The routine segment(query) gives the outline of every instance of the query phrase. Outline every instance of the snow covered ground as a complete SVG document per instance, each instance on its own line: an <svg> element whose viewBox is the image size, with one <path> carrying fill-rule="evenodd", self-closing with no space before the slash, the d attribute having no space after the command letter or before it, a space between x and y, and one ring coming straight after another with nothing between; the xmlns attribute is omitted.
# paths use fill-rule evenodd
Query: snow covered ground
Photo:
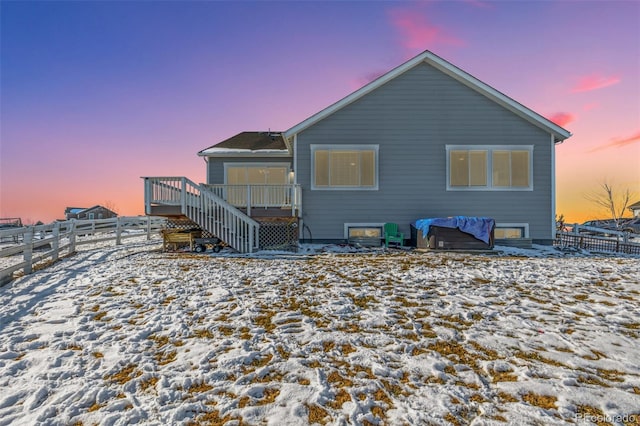
<svg viewBox="0 0 640 426"><path fill-rule="evenodd" d="M588 255L565 255L553 250L509 250L502 256L406 252L378 253L266 254L253 257L159 252L159 241L143 241L83 251L0 289L0 424L104 425L151 424L394 425L467 424L640 424L640 264L638 258Z"/></svg>

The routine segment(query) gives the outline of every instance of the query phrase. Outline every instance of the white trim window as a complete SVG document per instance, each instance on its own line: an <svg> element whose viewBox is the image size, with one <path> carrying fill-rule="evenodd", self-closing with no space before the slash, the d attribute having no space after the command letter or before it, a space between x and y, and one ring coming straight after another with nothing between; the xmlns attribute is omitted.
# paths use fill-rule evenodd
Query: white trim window
<svg viewBox="0 0 640 426"><path fill-rule="evenodd" d="M311 144L311 190L378 190L378 145L317 145Z"/></svg>
<svg viewBox="0 0 640 426"><path fill-rule="evenodd" d="M288 163L250 163L234 162L232 163L224 162L224 174L225 184L230 185L282 185L287 184L289 180L290 166Z"/></svg>
<svg viewBox="0 0 640 426"><path fill-rule="evenodd" d="M529 238L529 223L496 223L494 231L494 239L500 239Z"/></svg>
<svg viewBox="0 0 640 426"><path fill-rule="evenodd" d="M497 190L526 191L533 190L533 145L513 146L502 145L488 146L458 145L446 145L447 163L447 190Z"/></svg>
<svg viewBox="0 0 640 426"><path fill-rule="evenodd" d="M375 238L380 239L384 238L384 230L383 232L384 224L382 223L344 223L344 239L359 238Z"/></svg>

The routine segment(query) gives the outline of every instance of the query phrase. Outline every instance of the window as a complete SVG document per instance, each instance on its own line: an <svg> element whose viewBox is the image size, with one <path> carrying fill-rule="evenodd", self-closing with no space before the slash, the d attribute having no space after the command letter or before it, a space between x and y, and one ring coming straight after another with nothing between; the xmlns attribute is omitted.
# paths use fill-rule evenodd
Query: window
<svg viewBox="0 0 640 426"><path fill-rule="evenodd" d="M275 207L290 204L290 191L286 185L289 180L290 166L286 163L224 163L225 181L224 197L226 201L237 207L247 207L249 197L251 205L257 205Z"/></svg>
<svg viewBox="0 0 640 426"><path fill-rule="evenodd" d="M494 232L494 238L497 239L529 238L529 223L512 223L504 224L496 224Z"/></svg>
<svg viewBox="0 0 640 426"><path fill-rule="evenodd" d="M311 145L312 189L350 189L373 190L378 189L378 145Z"/></svg>
<svg viewBox="0 0 640 426"><path fill-rule="evenodd" d="M382 240L384 236L383 230L384 224L380 223L344 223L344 230L345 238L351 243L356 243L365 246L380 246Z"/></svg>
<svg viewBox="0 0 640 426"><path fill-rule="evenodd" d="M382 229L379 227L350 227L348 230L348 239L355 238L375 238L382 239Z"/></svg>
<svg viewBox="0 0 640 426"><path fill-rule="evenodd" d="M533 190L532 171L533 146L451 146L446 146L447 154L447 169L448 173L447 190Z"/></svg>
<svg viewBox="0 0 640 426"><path fill-rule="evenodd" d="M249 165L225 163L225 176L226 184L231 185L258 185L263 184L282 185L287 183L289 170L288 165L261 165L255 164Z"/></svg>

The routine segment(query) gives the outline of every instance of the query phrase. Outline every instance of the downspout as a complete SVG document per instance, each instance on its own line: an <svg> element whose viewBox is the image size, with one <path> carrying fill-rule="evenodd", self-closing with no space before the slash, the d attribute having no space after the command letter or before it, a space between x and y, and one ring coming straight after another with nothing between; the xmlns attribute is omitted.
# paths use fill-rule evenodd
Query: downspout
<svg viewBox="0 0 640 426"><path fill-rule="evenodd" d="M294 180L294 185L298 183L298 179L297 156L297 132L293 137L293 160Z"/></svg>
<svg viewBox="0 0 640 426"><path fill-rule="evenodd" d="M551 214L552 226L551 231L552 237L552 246L556 236L556 178L555 155L555 150L556 144L555 139L553 134L551 134L551 198Z"/></svg>

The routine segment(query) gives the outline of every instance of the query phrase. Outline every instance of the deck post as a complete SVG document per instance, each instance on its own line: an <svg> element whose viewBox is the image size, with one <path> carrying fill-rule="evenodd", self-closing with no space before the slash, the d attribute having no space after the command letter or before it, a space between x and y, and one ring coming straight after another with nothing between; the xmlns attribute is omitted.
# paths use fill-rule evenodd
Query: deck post
<svg viewBox="0 0 640 426"><path fill-rule="evenodd" d="M254 225L250 225L249 228L249 243L248 252L251 253L253 252L254 246L254 235L255 227Z"/></svg>
<svg viewBox="0 0 640 426"><path fill-rule="evenodd" d="M251 185L247 185L247 215L250 216L251 216L251 197L252 199L251 190Z"/></svg>
<svg viewBox="0 0 640 426"><path fill-rule="evenodd" d="M144 190L145 210L145 214L149 216L151 209L151 182L150 178L146 177L144 179Z"/></svg>
<svg viewBox="0 0 640 426"><path fill-rule="evenodd" d="M146 225L147 231L147 240L150 240L151 238L151 216L146 216L147 226Z"/></svg>
<svg viewBox="0 0 640 426"><path fill-rule="evenodd" d="M181 212L186 215L186 177L181 177L181 191L180 195L181 205Z"/></svg>

